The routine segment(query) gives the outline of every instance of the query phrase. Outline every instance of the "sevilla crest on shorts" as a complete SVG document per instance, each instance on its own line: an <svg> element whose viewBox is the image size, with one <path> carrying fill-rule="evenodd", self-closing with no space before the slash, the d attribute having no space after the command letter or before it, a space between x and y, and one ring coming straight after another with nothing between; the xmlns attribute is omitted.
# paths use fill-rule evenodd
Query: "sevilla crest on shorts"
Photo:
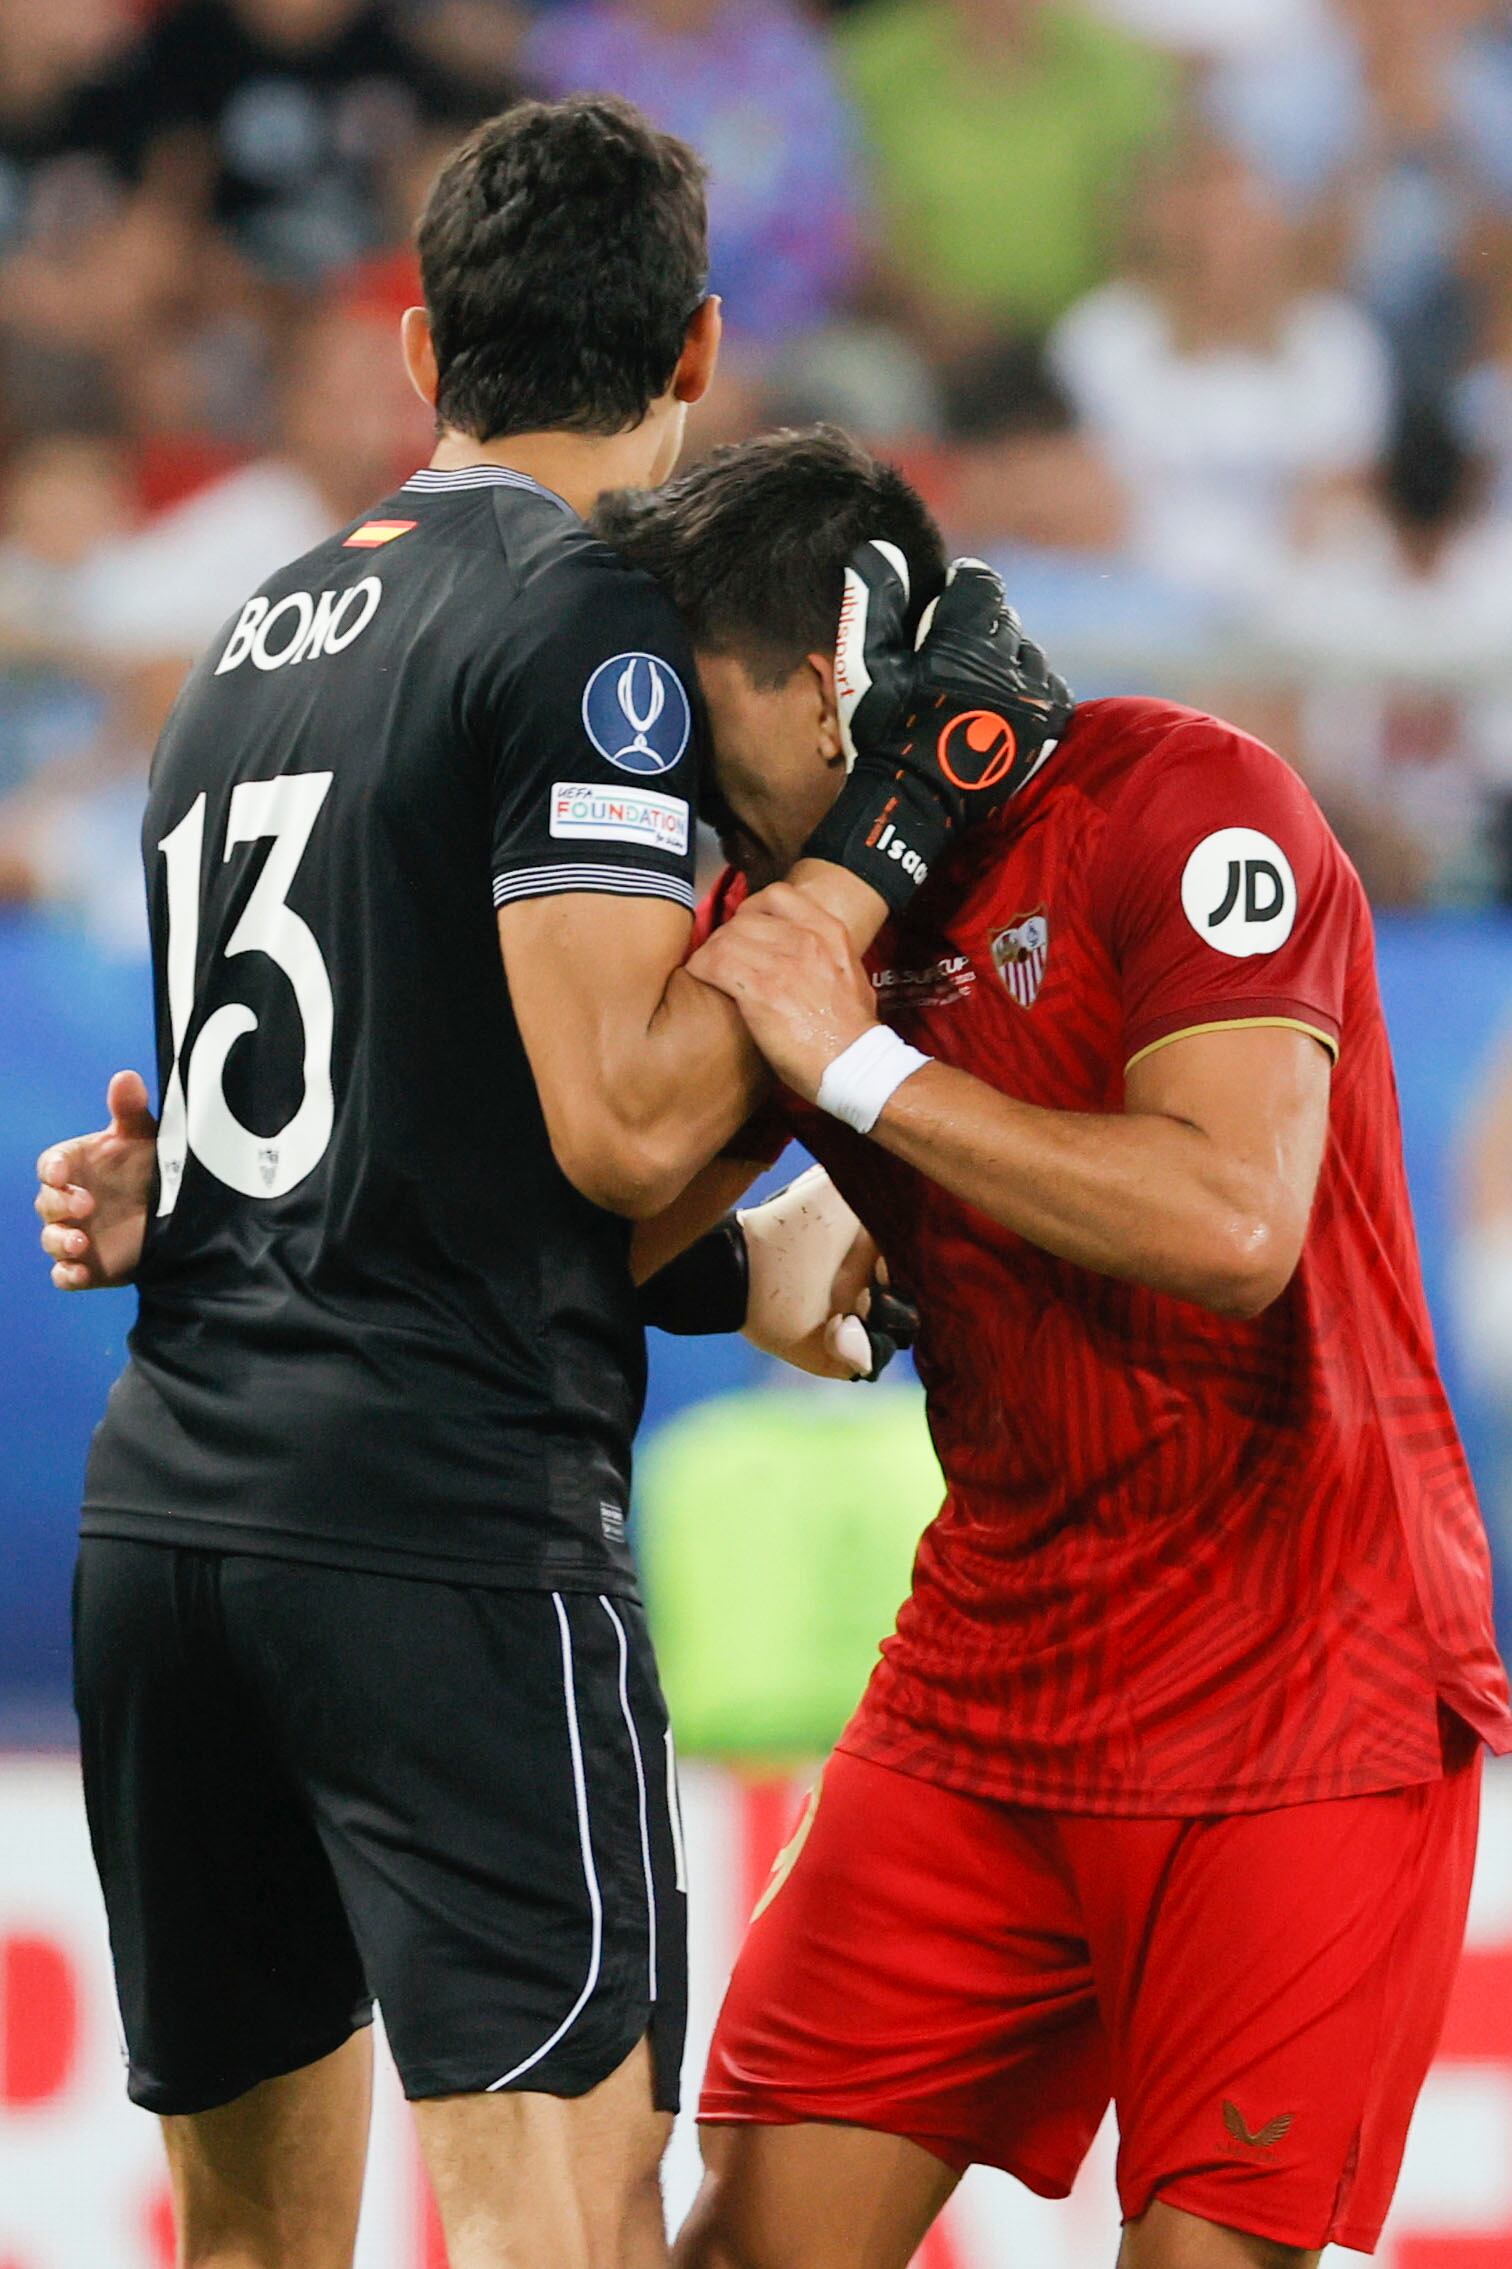
<svg viewBox="0 0 1512 2269"><path fill-rule="evenodd" d="M1042 908L1018 918L993 935L991 942L993 963L1013 998L1024 1008L1032 1007L1043 984L1049 953L1049 926L1046 911Z"/></svg>

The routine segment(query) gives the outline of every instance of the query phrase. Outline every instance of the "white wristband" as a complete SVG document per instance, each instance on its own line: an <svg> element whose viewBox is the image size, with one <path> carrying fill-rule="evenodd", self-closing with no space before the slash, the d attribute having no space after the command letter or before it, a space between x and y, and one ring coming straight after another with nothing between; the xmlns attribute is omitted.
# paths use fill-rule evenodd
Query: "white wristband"
<svg viewBox="0 0 1512 2269"><path fill-rule="evenodd" d="M888 1027L878 1023L831 1061L821 1078L816 1099L820 1108L862 1134L870 1133L897 1087L933 1059L906 1043Z"/></svg>

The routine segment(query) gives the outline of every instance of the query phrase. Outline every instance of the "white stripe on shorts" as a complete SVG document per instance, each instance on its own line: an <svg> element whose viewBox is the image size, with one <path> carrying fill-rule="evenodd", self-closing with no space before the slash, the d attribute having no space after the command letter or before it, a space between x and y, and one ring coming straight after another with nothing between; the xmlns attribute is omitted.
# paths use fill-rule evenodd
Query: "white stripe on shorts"
<svg viewBox="0 0 1512 2269"><path fill-rule="evenodd" d="M607 1597L600 1595L600 1603L617 1631L619 1650L619 1696L622 1715L630 1738L637 1782L639 1827L647 1905L649 1999L654 2004L657 1998L657 1913L655 1887L649 1835L647 1783L641 1747L628 1696L628 1640L621 1618Z"/></svg>
<svg viewBox="0 0 1512 2269"><path fill-rule="evenodd" d="M678 1768L672 1729L669 1723L665 1732L665 1746L667 1785L667 1802L674 1847L676 1889L685 1895L688 1888L688 1873L678 1778Z"/></svg>
<svg viewBox="0 0 1512 2269"><path fill-rule="evenodd" d="M585 1775L575 1690L572 1640L566 1611L560 1593L551 1593L559 1625L565 1698L583 1870L592 1916L591 1948L587 1977L575 2003L556 2030L536 2051L488 2086L486 2092L494 2092L509 2085L540 2062L564 2039L586 2006L598 1980L602 1957L603 1935L602 1901L592 1853Z"/></svg>

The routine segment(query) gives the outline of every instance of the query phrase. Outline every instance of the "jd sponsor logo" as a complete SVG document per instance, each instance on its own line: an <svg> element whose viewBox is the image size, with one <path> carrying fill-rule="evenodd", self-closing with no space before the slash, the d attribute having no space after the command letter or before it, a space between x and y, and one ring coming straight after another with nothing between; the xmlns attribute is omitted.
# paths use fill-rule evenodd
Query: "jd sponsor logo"
<svg viewBox="0 0 1512 2269"><path fill-rule="evenodd" d="M1182 907L1194 932L1217 951L1235 959L1273 953L1290 938L1299 906L1295 876L1284 851L1272 839L1256 830L1236 827L1217 831L1198 844L1187 861L1181 884Z"/></svg>
<svg viewBox="0 0 1512 2269"><path fill-rule="evenodd" d="M317 595L296 591L273 603L260 593L246 602L214 673L219 675L235 669L249 659L258 670L268 671L341 652L355 641L372 621L384 592L380 579L374 574L343 590L326 590Z"/></svg>
<svg viewBox="0 0 1512 2269"><path fill-rule="evenodd" d="M687 801L648 790L617 790L590 783L556 782L551 791L550 834L556 838L582 838L650 846L678 856L687 853L690 817Z"/></svg>

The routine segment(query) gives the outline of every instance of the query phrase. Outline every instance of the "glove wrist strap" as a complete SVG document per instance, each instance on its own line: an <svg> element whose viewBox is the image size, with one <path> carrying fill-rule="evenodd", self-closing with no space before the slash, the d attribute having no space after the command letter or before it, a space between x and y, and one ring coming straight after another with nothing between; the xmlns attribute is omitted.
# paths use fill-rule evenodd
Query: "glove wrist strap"
<svg viewBox="0 0 1512 2269"><path fill-rule="evenodd" d="M731 1212L695 1243L642 1284L637 1301L642 1322L680 1337L739 1332L745 1324L749 1301L749 1258L746 1237L735 1213Z"/></svg>
<svg viewBox="0 0 1512 2269"><path fill-rule="evenodd" d="M870 766L862 759L848 778L836 802L805 844L804 855L838 864L877 891L894 914L903 910L948 846L952 826L948 815L908 775L899 775L895 766Z"/></svg>
<svg viewBox="0 0 1512 2269"><path fill-rule="evenodd" d="M820 1108L862 1134L870 1134L897 1088L933 1059L906 1043L886 1025L875 1025L832 1060L822 1076L816 1098Z"/></svg>

